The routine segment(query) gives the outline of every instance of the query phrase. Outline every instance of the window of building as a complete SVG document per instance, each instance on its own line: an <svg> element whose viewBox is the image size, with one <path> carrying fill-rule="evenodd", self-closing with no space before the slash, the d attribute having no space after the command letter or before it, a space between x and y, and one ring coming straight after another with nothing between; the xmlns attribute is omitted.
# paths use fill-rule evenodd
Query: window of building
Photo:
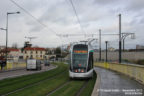
<svg viewBox="0 0 144 96"><path fill-rule="evenodd" d="M38 53L36 50L36 55Z"/></svg>
<svg viewBox="0 0 144 96"><path fill-rule="evenodd" d="M33 55L31 55L30 57L32 60L33 56Z"/></svg>
<svg viewBox="0 0 144 96"><path fill-rule="evenodd" d="M25 51L25 55L27 52L28 51Z"/></svg>
<svg viewBox="0 0 144 96"><path fill-rule="evenodd" d="M42 55L42 50L41 53Z"/></svg>
<svg viewBox="0 0 144 96"><path fill-rule="evenodd" d="M31 51L31 55L33 52L34 51Z"/></svg>

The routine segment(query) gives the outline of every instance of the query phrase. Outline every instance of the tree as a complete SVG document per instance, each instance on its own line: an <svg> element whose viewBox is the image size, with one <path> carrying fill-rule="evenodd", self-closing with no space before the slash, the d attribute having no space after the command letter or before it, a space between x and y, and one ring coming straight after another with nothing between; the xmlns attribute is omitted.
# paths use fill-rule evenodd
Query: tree
<svg viewBox="0 0 144 96"><path fill-rule="evenodd" d="M57 47L55 51L55 54L60 55L61 54L61 50L60 47Z"/></svg>
<svg viewBox="0 0 144 96"><path fill-rule="evenodd" d="M57 47L55 51L56 56L56 60L57 59L61 57L61 51L60 47Z"/></svg>
<svg viewBox="0 0 144 96"><path fill-rule="evenodd" d="M18 48L18 44L17 43L13 43L12 45L12 49L13 48L17 49Z"/></svg>

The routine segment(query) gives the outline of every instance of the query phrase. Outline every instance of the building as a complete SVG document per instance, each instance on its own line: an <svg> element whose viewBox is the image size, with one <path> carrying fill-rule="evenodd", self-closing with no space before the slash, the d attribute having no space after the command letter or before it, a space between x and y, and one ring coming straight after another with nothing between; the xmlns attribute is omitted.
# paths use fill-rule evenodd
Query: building
<svg viewBox="0 0 144 96"><path fill-rule="evenodd" d="M7 51L8 56L7 54L8 59L19 58L19 57L21 53L20 49L10 48L8 48ZM0 56L5 56L6 54L6 49L2 49L0 52Z"/></svg>
<svg viewBox="0 0 144 96"><path fill-rule="evenodd" d="M111 47L110 48L109 46L108 51L115 51L115 48Z"/></svg>
<svg viewBox="0 0 144 96"><path fill-rule="evenodd" d="M142 45L136 45L136 49L144 49L144 46Z"/></svg>
<svg viewBox="0 0 144 96"><path fill-rule="evenodd" d="M19 49L12 48L8 48L8 58L19 58L20 54L21 54L21 50Z"/></svg>
<svg viewBox="0 0 144 96"><path fill-rule="evenodd" d="M45 58L45 54L46 54L45 48L33 47L28 47L24 48L24 49L22 53L23 53L23 59L33 58L36 59L44 59Z"/></svg>
<svg viewBox="0 0 144 96"><path fill-rule="evenodd" d="M5 48L5 46L0 46L0 50L6 49Z"/></svg>

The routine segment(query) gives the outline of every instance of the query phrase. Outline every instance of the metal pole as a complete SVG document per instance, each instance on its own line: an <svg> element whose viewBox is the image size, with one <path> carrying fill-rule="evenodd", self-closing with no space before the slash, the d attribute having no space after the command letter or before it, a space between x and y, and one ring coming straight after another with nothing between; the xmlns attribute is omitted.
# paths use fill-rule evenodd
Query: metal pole
<svg viewBox="0 0 144 96"><path fill-rule="evenodd" d="M62 50L63 44L61 47L61 63L62 61Z"/></svg>
<svg viewBox="0 0 144 96"><path fill-rule="evenodd" d="M124 43L125 38L124 40L123 38L123 52L125 50Z"/></svg>
<svg viewBox="0 0 144 96"><path fill-rule="evenodd" d="M108 41L105 41L106 45L106 63L107 61L107 45Z"/></svg>
<svg viewBox="0 0 144 96"><path fill-rule="evenodd" d="M6 64L7 66L7 61L8 49L8 14L7 12L7 16L6 29Z"/></svg>
<svg viewBox="0 0 144 96"><path fill-rule="evenodd" d="M119 14L119 63L121 63L121 14Z"/></svg>
<svg viewBox="0 0 144 96"><path fill-rule="evenodd" d="M63 43L62 38L60 38L61 40L61 45L62 43L61 48L61 63L62 61L62 51Z"/></svg>
<svg viewBox="0 0 144 96"><path fill-rule="evenodd" d="M101 61L101 29L99 29L99 61Z"/></svg>

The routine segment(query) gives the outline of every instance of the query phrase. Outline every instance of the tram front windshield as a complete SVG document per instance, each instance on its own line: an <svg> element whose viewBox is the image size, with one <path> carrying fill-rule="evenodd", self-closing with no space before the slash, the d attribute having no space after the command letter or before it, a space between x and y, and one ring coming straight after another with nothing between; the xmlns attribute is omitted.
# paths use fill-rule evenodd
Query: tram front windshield
<svg viewBox="0 0 144 96"><path fill-rule="evenodd" d="M73 67L77 67L78 69L78 67L83 68L85 68L87 64L87 54L73 54Z"/></svg>
<svg viewBox="0 0 144 96"><path fill-rule="evenodd" d="M74 71L76 69L84 69L85 71L87 64L88 52L87 48L88 49L86 45L78 45L74 47L73 52L73 57L72 55L73 61L73 67Z"/></svg>

